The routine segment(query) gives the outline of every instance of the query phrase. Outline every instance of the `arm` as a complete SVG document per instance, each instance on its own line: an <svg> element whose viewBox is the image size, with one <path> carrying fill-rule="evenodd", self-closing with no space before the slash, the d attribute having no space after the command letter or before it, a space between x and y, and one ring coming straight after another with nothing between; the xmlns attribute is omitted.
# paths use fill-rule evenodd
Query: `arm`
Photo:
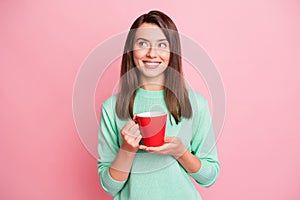
<svg viewBox="0 0 300 200"><path fill-rule="evenodd" d="M110 169L110 173L113 178L119 181L124 181L128 178L133 161L138 148L141 137L139 129L137 123L136 125L134 121L130 121L125 124L126 125L122 128L121 133L123 140L123 142L121 147L113 163L111 164Z"/></svg>
<svg viewBox="0 0 300 200"><path fill-rule="evenodd" d="M201 167L201 163L200 159L195 156L190 152L189 151L185 151L185 153L180 157L177 160L185 170L189 173L194 173L198 171Z"/></svg>
<svg viewBox="0 0 300 200"><path fill-rule="evenodd" d="M177 160L188 173L192 173L196 172L200 169L201 165L200 159L195 156L190 152L187 149L182 143L180 138L176 137L165 137L165 144L159 147L149 147L142 145L141 144L139 148L145 150L149 152L154 153L165 155L172 155L173 157L177 159Z"/></svg>
<svg viewBox="0 0 300 200"><path fill-rule="evenodd" d="M216 180L218 178L220 169L216 147L216 143L214 133L211 116L209 110L207 101L205 101L199 110L199 114L194 123L195 127L191 144L191 152L196 158L200 160L201 166L198 171L188 171L191 176L196 180L196 182L203 186L207 187L213 184Z"/></svg>
<svg viewBox="0 0 300 200"><path fill-rule="evenodd" d="M108 193L114 196L121 191L125 184L129 174L135 155L134 149L138 149L133 147L128 143L132 144L136 141L131 139L133 134L139 134L138 127L128 126L136 123L130 121L126 123L121 132L123 138L123 142L121 148L118 143L119 139L119 134L113 119L113 110L109 107L113 104L110 102L102 105L102 109L100 121L100 125L98 141L98 151L100 158L98 161L98 173L100 177L100 183L104 190ZM129 136L125 134L125 132L131 134ZM139 138L138 135L135 139ZM130 127L130 131L128 130Z"/></svg>
<svg viewBox="0 0 300 200"><path fill-rule="evenodd" d="M219 163L216 150L214 136L211 119L207 102L205 101L201 108L202 109L194 109L199 113L195 119L193 126L193 135L191 143L191 152L188 151L186 147L182 144L181 139L177 137L166 137L164 145L157 147L149 147L142 145L138 148L145 150L149 152L154 153L165 155L171 155L177 159L177 160L188 173L201 185L207 187L213 184L217 178L219 174Z"/></svg>
<svg viewBox="0 0 300 200"><path fill-rule="evenodd" d="M112 112L111 112L108 104L107 109L105 102L102 106L100 122L100 126L98 136L98 153L100 157L98 161L98 173L100 177L100 183L103 189L108 193L114 197L123 187L126 181L119 181L114 179L111 175L109 170L110 166L113 162L117 155L120 148L118 142L119 138L116 126L114 125Z"/></svg>
<svg viewBox="0 0 300 200"><path fill-rule="evenodd" d="M135 155L135 153L131 153L131 152L120 149L113 163L111 164L109 168L109 172L112 178L118 181L126 181L129 175L131 167L132 166Z"/></svg>

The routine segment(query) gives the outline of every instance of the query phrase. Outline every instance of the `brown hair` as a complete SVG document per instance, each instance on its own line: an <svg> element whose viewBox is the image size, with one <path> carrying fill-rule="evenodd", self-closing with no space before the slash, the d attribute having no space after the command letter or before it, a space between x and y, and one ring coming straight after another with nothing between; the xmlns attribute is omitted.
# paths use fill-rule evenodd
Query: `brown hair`
<svg viewBox="0 0 300 200"><path fill-rule="evenodd" d="M154 10L142 15L135 20L131 27L126 40L121 64L120 81L120 91L117 98L116 109L117 116L122 119L125 119L129 117L133 117L133 108L136 90L139 86L138 76L139 72L133 60L133 46L136 30L144 23L151 23L156 25L162 29L170 45L170 57L169 64L165 72L164 95L167 107L177 124L181 119L181 117L190 118L192 115L192 109L182 74L182 67L181 48L179 36L176 26L170 18L162 12Z"/></svg>

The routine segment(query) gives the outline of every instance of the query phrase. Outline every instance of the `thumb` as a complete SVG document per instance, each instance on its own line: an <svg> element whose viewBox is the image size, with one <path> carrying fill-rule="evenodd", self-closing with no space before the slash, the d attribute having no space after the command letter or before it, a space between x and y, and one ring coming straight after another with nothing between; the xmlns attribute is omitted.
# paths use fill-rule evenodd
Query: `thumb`
<svg viewBox="0 0 300 200"><path fill-rule="evenodd" d="M132 121L133 120L136 124L137 122L137 114L134 114Z"/></svg>
<svg viewBox="0 0 300 200"><path fill-rule="evenodd" d="M164 142L167 143L171 143L173 141L173 137L166 136L164 139Z"/></svg>

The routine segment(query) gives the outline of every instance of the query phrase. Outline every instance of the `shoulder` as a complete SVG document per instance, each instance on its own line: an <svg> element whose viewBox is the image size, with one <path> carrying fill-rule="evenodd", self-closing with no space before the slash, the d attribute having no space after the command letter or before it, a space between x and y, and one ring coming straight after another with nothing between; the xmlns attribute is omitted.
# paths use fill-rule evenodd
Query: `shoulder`
<svg viewBox="0 0 300 200"><path fill-rule="evenodd" d="M207 100L203 95L193 90L189 89L187 89L190 102L192 106L193 110L198 109L198 110L208 105L208 101Z"/></svg>
<svg viewBox="0 0 300 200"><path fill-rule="evenodd" d="M114 110L115 108L116 103L117 99L117 95L118 94L114 95L106 99L102 104L102 109L109 110Z"/></svg>

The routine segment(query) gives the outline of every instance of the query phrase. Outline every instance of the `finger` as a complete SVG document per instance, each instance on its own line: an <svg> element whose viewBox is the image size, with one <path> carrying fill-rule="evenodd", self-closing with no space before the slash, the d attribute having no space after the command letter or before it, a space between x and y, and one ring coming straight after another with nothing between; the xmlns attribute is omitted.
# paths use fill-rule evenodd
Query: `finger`
<svg viewBox="0 0 300 200"><path fill-rule="evenodd" d="M121 135L124 137L128 135L126 130L122 129L121 131Z"/></svg>
<svg viewBox="0 0 300 200"><path fill-rule="evenodd" d="M133 119L134 122L136 122L137 118L137 114L134 114Z"/></svg>
<svg viewBox="0 0 300 200"><path fill-rule="evenodd" d="M132 146L132 145L134 141L136 139L131 136L129 135L124 135L124 141L128 144Z"/></svg>
<svg viewBox="0 0 300 200"><path fill-rule="evenodd" d="M127 124L125 124L125 126L121 129L121 133L122 135L126 135L128 132L128 128L129 128Z"/></svg>
<svg viewBox="0 0 300 200"><path fill-rule="evenodd" d="M123 140L127 142L128 138L128 135L123 135Z"/></svg>
<svg viewBox="0 0 300 200"><path fill-rule="evenodd" d="M174 139L174 137L165 136L167 137L164 138L164 142L167 143L171 143Z"/></svg>
<svg viewBox="0 0 300 200"><path fill-rule="evenodd" d="M146 151L153 153L162 152L164 150L164 146L161 146L157 147L148 147L147 146Z"/></svg>
<svg viewBox="0 0 300 200"><path fill-rule="evenodd" d="M136 139L141 136L140 132L141 131L137 130L134 132L129 132L126 134L134 139Z"/></svg>
<svg viewBox="0 0 300 200"><path fill-rule="evenodd" d="M142 138L143 137L139 134L135 137L135 140L138 144L139 142Z"/></svg>
<svg viewBox="0 0 300 200"><path fill-rule="evenodd" d="M153 147L149 147L144 145L139 145L139 149L147 151L151 153L153 153L152 148Z"/></svg>
<svg viewBox="0 0 300 200"><path fill-rule="evenodd" d="M144 150L146 150L147 146L143 145L139 145L139 149Z"/></svg>
<svg viewBox="0 0 300 200"><path fill-rule="evenodd" d="M127 141L128 144L132 146L134 145L134 140L136 139L130 136L128 136L126 141Z"/></svg>
<svg viewBox="0 0 300 200"><path fill-rule="evenodd" d="M134 137L141 137L140 130L139 129L134 132Z"/></svg>
<svg viewBox="0 0 300 200"><path fill-rule="evenodd" d="M138 133L139 134L135 134L137 135L132 137L132 142L134 145L134 147L139 147L140 139L141 141L142 136Z"/></svg>
<svg viewBox="0 0 300 200"><path fill-rule="evenodd" d="M129 132L134 134L135 133L139 130L139 126L136 124L134 124L134 125L130 127L128 131L129 131Z"/></svg>
<svg viewBox="0 0 300 200"><path fill-rule="evenodd" d="M136 124L132 121L128 121L124 126L121 131L121 134L123 131L123 135L124 134L128 133L130 128L134 125Z"/></svg>

